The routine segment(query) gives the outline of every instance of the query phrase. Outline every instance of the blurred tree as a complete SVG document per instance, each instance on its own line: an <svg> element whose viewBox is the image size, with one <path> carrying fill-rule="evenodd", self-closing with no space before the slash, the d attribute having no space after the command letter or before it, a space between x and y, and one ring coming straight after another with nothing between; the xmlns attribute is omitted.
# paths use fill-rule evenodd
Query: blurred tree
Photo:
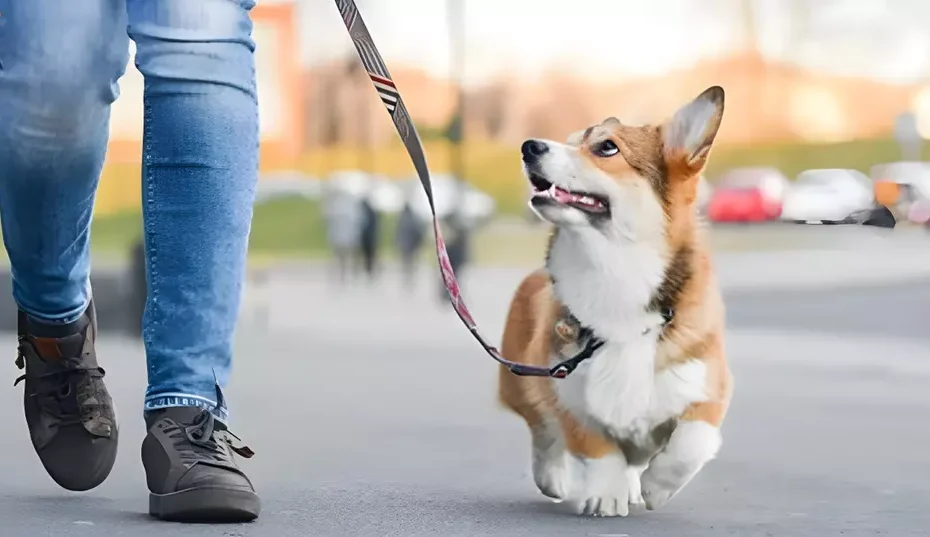
<svg viewBox="0 0 930 537"><path fill-rule="evenodd" d="M331 76L327 76L322 81L322 100L325 105L312 111L318 115L311 120L320 121L321 127L320 137L322 145L327 146L334 145L341 141L343 132L337 99L339 90L339 77Z"/></svg>
<svg viewBox="0 0 930 537"><path fill-rule="evenodd" d="M357 91L354 108L355 118L357 122L357 141L360 147L358 169L363 171L374 172L374 153L371 134L372 128L369 101L371 97L371 83L359 58L353 54L346 61L345 69L346 77L351 81L353 86Z"/></svg>
<svg viewBox="0 0 930 537"><path fill-rule="evenodd" d="M555 70L551 70L544 74L540 87L547 88L547 93L539 95L543 101L533 106L528 123L528 135L563 140L571 133L565 130L565 125L571 125L575 129L579 125L589 124L602 119L597 117L592 111L587 90L583 82L577 80L569 74Z"/></svg>
<svg viewBox="0 0 930 537"><path fill-rule="evenodd" d="M471 116L470 121L474 121L473 125L477 124L486 136L496 139L502 132L508 117L507 101L509 93L504 81L497 81L480 89L474 90L467 96L468 108Z"/></svg>
<svg viewBox="0 0 930 537"><path fill-rule="evenodd" d="M464 123L461 111L459 108L453 115L443 130L443 138L449 141L453 144L459 144L463 141L464 135Z"/></svg>

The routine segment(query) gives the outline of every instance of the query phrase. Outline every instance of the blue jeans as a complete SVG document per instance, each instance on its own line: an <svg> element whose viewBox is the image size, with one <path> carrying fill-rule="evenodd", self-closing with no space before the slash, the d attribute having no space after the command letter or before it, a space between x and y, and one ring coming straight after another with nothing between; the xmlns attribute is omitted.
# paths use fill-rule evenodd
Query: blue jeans
<svg viewBox="0 0 930 537"><path fill-rule="evenodd" d="M148 298L142 322L148 369L146 411L171 406L199 406L212 409L224 420L226 408L217 408L217 386L225 386L230 373L232 339L239 308L258 165L258 117L250 11L255 0L0 0L0 209L3 237L11 261L14 297L20 308L39 321L68 323L80 317L90 301L89 229L96 190L108 142L110 105L119 95L118 83L128 60L129 37L136 43L136 66L145 78L142 191Z"/></svg>

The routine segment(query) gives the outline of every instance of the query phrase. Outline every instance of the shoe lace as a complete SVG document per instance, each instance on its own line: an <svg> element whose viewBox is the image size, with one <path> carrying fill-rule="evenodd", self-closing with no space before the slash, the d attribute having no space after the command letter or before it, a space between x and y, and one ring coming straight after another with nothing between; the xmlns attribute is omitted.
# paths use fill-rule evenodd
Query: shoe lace
<svg viewBox="0 0 930 537"><path fill-rule="evenodd" d="M59 426L81 423L88 419L101 416L104 404L96 394L96 383L90 380L86 384L90 397L84 397L85 401L96 400L96 403L90 402L70 404L73 393L81 377L91 377L91 379L102 379L106 373L103 367L88 365L80 357L71 357L57 363L55 368L45 373L31 376L28 371L16 378L14 386L27 379L31 381L32 390L26 395L36 398L42 411L56 418ZM21 370L25 370L24 338L20 337L18 358L15 365Z"/></svg>
<svg viewBox="0 0 930 537"><path fill-rule="evenodd" d="M176 441L180 447L186 447L190 449L180 449L182 457L188 462L203 461L213 463L232 464L230 451L247 459L254 456L254 451L247 446L241 444L241 439L233 433L209 411L204 410L189 424L183 425L172 422L166 429L165 433Z"/></svg>

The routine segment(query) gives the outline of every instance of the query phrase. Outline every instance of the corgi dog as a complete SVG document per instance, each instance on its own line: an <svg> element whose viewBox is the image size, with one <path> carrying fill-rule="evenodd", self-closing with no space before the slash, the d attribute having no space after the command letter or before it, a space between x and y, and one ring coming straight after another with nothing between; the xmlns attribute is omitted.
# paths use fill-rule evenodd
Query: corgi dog
<svg viewBox="0 0 930 537"><path fill-rule="evenodd" d="M658 510L687 485L721 447L721 428L731 399L733 380L725 359L724 333L725 309L696 207L699 181L724 114L724 90L714 85L658 125L629 126L612 117L570 136L565 144L543 139L527 139L521 147L524 172L534 191L530 201L531 210L553 226L543 268L531 273L521 282L512 298L503 335L501 354L515 361L549 368L573 356L595 338L601 345L566 378L522 377L500 369L499 401L526 421L531 435L533 476L538 489L551 499L569 501L579 515L628 516L631 506Z"/></svg>

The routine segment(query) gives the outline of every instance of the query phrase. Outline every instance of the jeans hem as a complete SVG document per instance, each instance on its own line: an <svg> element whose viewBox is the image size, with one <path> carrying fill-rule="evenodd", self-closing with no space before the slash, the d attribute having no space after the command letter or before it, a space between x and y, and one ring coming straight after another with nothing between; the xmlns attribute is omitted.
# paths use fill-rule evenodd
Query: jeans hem
<svg viewBox="0 0 930 537"><path fill-rule="evenodd" d="M92 296L88 295L82 306L79 307L66 314L52 318L34 313L34 311L23 307L18 300L14 299L19 310L23 312L31 319L45 325L63 325L73 323L82 317L88 309L92 300Z"/></svg>
<svg viewBox="0 0 930 537"><path fill-rule="evenodd" d="M209 411L220 421L224 423L228 423L229 417L228 409L224 406L219 408L216 402L208 398L191 394L179 393L167 393L146 397L144 404L144 414L161 409L179 407L198 407Z"/></svg>

